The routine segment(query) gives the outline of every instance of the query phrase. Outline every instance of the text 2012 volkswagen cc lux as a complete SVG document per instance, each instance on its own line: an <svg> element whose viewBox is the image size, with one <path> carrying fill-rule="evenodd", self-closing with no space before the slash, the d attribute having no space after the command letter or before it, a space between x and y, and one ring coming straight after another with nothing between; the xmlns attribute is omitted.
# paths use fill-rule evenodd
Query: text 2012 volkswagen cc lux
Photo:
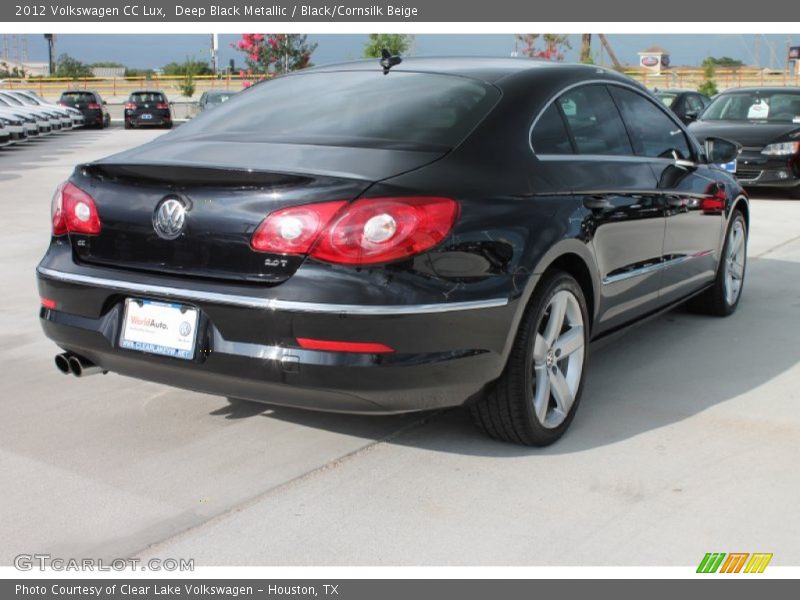
<svg viewBox="0 0 800 600"><path fill-rule="evenodd" d="M743 286L749 214L747 197L734 178L716 165L735 159L738 145L712 137L702 148L656 98L624 76L594 67L509 59L415 59L395 65L364 62L308 70L256 85L171 133L135 149L77 167L52 200L52 243L37 269L43 331L65 351L55 358L60 370L78 375L107 371L229 397L329 411L393 413L468 404L480 426L493 437L523 444L546 445L561 437L574 415L583 389L589 342L686 299L708 314L727 315L736 309Z"/></svg>

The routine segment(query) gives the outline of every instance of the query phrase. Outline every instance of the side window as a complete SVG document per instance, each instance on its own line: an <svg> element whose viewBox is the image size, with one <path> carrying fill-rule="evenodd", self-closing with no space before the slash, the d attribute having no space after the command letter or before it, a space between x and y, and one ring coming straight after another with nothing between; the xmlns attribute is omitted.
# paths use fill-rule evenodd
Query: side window
<svg viewBox="0 0 800 600"><path fill-rule="evenodd" d="M619 106L635 150L638 155L649 157L692 159L687 140L681 128L652 102L634 91L612 85L612 93Z"/></svg>
<svg viewBox="0 0 800 600"><path fill-rule="evenodd" d="M582 154L619 155L633 155L632 149L620 115L606 87L602 85L586 85L567 91L556 101L562 109L575 142L577 153Z"/></svg>
<svg viewBox="0 0 800 600"><path fill-rule="evenodd" d="M573 150L571 142L562 117L556 102L554 102L544 111L533 129L531 137L531 144L536 154L572 154Z"/></svg>
<svg viewBox="0 0 800 600"><path fill-rule="evenodd" d="M686 110L689 112L693 112L698 113L702 110L704 106L700 96L696 95L687 95Z"/></svg>

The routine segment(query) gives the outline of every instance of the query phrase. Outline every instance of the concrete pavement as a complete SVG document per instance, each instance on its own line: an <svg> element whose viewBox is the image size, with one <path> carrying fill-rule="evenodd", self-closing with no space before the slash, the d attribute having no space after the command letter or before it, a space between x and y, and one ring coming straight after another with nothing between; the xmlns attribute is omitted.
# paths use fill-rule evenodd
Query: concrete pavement
<svg viewBox="0 0 800 600"><path fill-rule="evenodd" d="M49 240L49 205L52 192L76 164L144 142L162 132L110 130L70 132L0 152L0 182L5 231L0 253L4 282L0 316L3 418L0 422L0 509L4 524L0 545L0 564L10 564L16 554L42 552L65 557L149 556L195 558L198 565L432 565L455 564L587 565L693 565L708 551L773 552L775 565L800 565L800 475L797 468L800 428L800 203L772 198L753 200L749 271L740 310L730 319L704 318L678 309L636 328L612 344L594 348L582 404L570 432L556 445L543 450L516 447L484 439L462 411L400 417L335 416L225 400L112 375L79 380L59 374L51 363L56 347L42 336L37 319L38 302L33 271Z"/></svg>

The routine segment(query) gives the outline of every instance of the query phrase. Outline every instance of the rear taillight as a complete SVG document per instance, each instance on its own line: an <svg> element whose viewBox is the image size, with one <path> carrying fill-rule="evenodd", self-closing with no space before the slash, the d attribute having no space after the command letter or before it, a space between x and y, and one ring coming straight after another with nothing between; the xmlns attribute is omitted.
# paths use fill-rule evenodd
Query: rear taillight
<svg viewBox="0 0 800 600"><path fill-rule="evenodd" d="M344 201L312 204L282 209L271 214L259 225L251 240L251 246L258 251L282 254L308 254L322 261L339 264L358 265L385 263L410 257L436 246L449 234L458 215L459 206L453 199L436 197L365 198L346 206Z"/></svg>
<svg viewBox="0 0 800 600"><path fill-rule="evenodd" d="M91 102L87 104L87 108L89 109L93 109L95 110L100 109L100 105L97 103L95 102Z"/></svg>
<svg viewBox="0 0 800 600"><path fill-rule="evenodd" d="M156 108L159 109L168 109L169 107L170 106L166 103L157 103Z"/></svg>
<svg viewBox="0 0 800 600"><path fill-rule="evenodd" d="M356 265L383 263L411 257L432 248L444 240L451 230L459 211L457 203L453 199L433 197L412 197L408 198L380 198L357 200L325 230L310 253L317 259L334 263Z"/></svg>
<svg viewBox="0 0 800 600"><path fill-rule="evenodd" d="M52 227L53 235L58 236L68 233L73 233L89 235L98 235L101 230L101 225L95 202L91 196L70 182L66 182L57 189L52 201L51 213L52 217Z"/></svg>
<svg viewBox="0 0 800 600"><path fill-rule="evenodd" d="M346 203L345 201L335 201L287 208L276 211L267 216L255 231L251 239L251 247L256 251L280 254L307 254L323 230L333 217Z"/></svg>
<svg viewBox="0 0 800 600"><path fill-rule="evenodd" d="M127 110L132 110L136 109L136 104L132 102L127 102L126 104L125 102L124 108Z"/></svg>

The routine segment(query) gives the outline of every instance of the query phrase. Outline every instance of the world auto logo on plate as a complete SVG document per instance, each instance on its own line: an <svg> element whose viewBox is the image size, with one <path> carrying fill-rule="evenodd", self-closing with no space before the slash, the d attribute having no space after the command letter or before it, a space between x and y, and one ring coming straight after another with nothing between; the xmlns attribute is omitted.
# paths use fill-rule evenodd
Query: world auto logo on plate
<svg viewBox="0 0 800 600"><path fill-rule="evenodd" d="M192 328L189 322L185 321L183 321L179 326L179 332L181 336L186 337L191 333L192 329Z"/></svg>

